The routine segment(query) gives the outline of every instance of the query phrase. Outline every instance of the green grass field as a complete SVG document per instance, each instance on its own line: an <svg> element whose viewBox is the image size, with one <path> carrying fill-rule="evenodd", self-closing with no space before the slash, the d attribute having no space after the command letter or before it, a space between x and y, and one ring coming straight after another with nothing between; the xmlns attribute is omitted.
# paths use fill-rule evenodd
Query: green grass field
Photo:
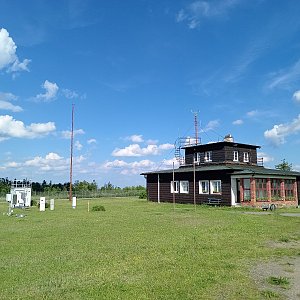
<svg viewBox="0 0 300 300"><path fill-rule="evenodd" d="M88 212L87 207L88 200L79 200L76 209L72 209L69 201L63 200L56 201L54 211L39 212L37 207L33 207L28 210L14 210L14 214L25 213L26 217L7 216L7 203L0 203L0 254L0 299L191 299L261 299L261 294L248 273L254 262L286 255L300 255L299 249L279 248L271 248L267 246L267 241L300 240L300 218L280 216L278 210L270 215L260 215L244 214L244 210L236 208L217 208L201 206L183 205L159 204L131 198L106 199L90 200L90 208L95 205L103 205L107 211Z"/></svg>

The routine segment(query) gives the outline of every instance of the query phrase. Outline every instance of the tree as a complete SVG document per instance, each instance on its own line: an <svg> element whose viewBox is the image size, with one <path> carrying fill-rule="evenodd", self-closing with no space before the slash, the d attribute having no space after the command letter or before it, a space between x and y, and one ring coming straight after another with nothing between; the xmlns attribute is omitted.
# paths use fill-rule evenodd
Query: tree
<svg viewBox="0 0 300 300"><path fill-rule="evenodd" d="M276 169L286 171L291 171L292 169L292 164L289 164L284 158L281 163L276 165L275 166Z"/></svg>

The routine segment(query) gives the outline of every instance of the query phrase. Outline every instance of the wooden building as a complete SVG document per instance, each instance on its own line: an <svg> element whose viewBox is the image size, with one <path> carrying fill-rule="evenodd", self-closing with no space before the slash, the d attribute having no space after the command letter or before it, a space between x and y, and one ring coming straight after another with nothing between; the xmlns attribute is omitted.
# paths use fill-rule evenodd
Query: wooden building
<svg viewBox="0 0 300 300"><path fill-rule="evenodd" d="M284 171L276 169L268 169L263 166L263 160L257 157L257 150L260 146L238 143L234 142L232 137L228 134L222 142L203 144L186 145L181 148L184 153L184 157L178 158L181 163L178 168L166 170L142 173L146 179L147 196L149 201L162 202L190 203L203 204L217 204L229 206L249 206L266 207L274 204L277 206L297 206L300 195L300 173L292 171Z"/></svg>

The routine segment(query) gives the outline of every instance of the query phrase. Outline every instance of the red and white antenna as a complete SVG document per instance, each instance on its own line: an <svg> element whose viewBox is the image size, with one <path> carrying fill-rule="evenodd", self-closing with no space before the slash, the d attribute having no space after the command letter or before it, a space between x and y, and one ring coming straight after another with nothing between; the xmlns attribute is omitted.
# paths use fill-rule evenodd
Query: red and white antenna
<svg viewBox="0 0 300 300"><path fill-rule="evenodd" d="M70 154L70 180L69 197L69 201L72 201L72 184L73 166L73 146L74 128L74 104L72 104L72 118L71 133L71 137Z"/></svg>
<svg viewBox="0 0 300 300"><path fill-rule="evenodd" d="M199 111L192 111L192 112L194 115L194 120L195 136L195 143L197 146L198 142L198 115Z"/></svg>

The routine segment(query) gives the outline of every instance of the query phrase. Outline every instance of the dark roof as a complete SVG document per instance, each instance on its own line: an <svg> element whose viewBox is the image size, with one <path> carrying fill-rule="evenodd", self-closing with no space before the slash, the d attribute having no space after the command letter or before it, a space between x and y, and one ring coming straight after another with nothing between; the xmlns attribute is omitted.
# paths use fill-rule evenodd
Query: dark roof
<svg viewBox="0 0 300 300"><path fill-rule="evenodd" d="M258 149L256 148L261 148L260 146L248 144L232 142L225 141L221 141L219 142L214 142L203 144L194 144L182 146L183 150L184 149L192 147L198 147L196 148L206 147L210 145L216 145L229 146L242 147L253 148Z"/></svg>
<svg viewBox="0 0 300 300"><path fill-rule="evenodd" d="M286 176L300 176L300 172L292 171L286 171L275 169L271 169L265 168L261 166L251 166L228 164L219 164L215 165L196 166L195 169L196 172L217 171L231 171L231 174L238 175L246 175L248 174L253 175L257 174L261 175ZM194 172L194 167L190 166L186 167L180 167L174 170L174 173ZM166 170L161 170L149 172L145 172L140 175L155 174L161 174L172 173L174 169L168 169Z"/></svg>

